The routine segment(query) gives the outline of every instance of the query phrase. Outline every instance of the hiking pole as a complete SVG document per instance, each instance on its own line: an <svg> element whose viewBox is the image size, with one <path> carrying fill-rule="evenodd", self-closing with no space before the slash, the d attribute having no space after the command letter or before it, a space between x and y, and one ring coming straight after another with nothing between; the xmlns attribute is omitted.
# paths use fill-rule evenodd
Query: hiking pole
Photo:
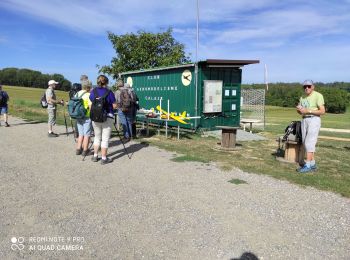
<svg viewBox="0 0 350 260"><path fill-rule="evenodd" d="M64 111L64 113L63 111L64 119L66 130L66 134L68 138L69 133L68 135L68 129L66 117L65 113L65 109L63 107Z"/></svg>
<svg viewBox="0 0 350 260"><path fill-rule="evenodd" d="M122 140L122 139L116 125L116 116L118 115L115 115L114 122L114 126L118 136L124 148L125 152L127 155L130 160L131 158L128 153L124 143Z"/></svg>
<svg viewBox="0 0 350 260"><path fill-rule="evenodd" d="M76 137L76 132L74 127L73 126L72 118L70 116L70 121L73 134L74 141L77 142Z"/></svg>

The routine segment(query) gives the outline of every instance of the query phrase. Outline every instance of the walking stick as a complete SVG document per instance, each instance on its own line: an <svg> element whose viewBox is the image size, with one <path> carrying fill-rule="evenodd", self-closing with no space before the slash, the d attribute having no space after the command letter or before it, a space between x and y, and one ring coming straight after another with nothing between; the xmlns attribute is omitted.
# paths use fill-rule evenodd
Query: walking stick
<svg viewBox="0 0 350 260"><path fill-rule="evenodd" d="M63 107L64 111L64 114L63 112L64 118L64 119L66 130L66 134L68 138L69 133L68 135L68 129L66 117L65 113L65 109Z"/></svg>
<svg viewBox="0 0 350 260"><path fill-rule="evenodd" d="M74 141L77 142L76 137L76 132L74 127L73 126L72 119L70 116L70 121L73 134Z"/></svg>
<svg viewBox="0 0 350 260"><path fill-rule="evenodd" d="M124 143L122 140L122 139L116 125L116 119L117 115L115 113L114 122L114 126L118 136L124 148L125 152L130 160L131 158L132 157L128 155L130 154L128 153Z"/></svg>

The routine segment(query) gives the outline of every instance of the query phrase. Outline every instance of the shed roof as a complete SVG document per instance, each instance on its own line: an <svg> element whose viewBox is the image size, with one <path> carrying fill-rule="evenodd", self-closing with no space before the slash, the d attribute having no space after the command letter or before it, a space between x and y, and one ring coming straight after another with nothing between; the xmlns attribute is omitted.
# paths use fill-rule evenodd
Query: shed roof
<svg viewBox="0 0 350 260"><path fill-rule="evenodd" d="M208 64L223 65L243 66L246 65L259 63L261 61L257 60L233 60L215 59L207 59L206 61L202 61Z"/></svg>
<svg viewBox="0 0 350 260"><path fill-rule="evenodd" d="M242 67L246 65L259 63L261 61L257 60L233 60L213 59L206 59L208 60L199 61L198 64L207 64L208 66L227 67ZM131 74L149 72L154 71L167 70L177 68L181 68L186 67L195 66L195 63L187 63L189 64L184 64L165 67L159 67L147 69L142 69L134 71L129 71L120 73L120 75Z"/></svg>

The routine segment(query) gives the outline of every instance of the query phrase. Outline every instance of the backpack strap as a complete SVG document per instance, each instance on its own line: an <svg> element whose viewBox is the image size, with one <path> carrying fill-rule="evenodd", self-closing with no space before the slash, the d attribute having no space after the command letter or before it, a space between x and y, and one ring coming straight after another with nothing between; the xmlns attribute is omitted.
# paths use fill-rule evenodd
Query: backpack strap
<svg viewBox="0 0 350 260"><path fill-rule="evenodd" d="M109 95L110 90L108 88L106 92L102 97L100 97L104 99L105 98Z"/></svg>
<svg viewBox="0 0 350 260"><path fill-rule="evenodd" d="M93 90L94 95L94 99L98 98L99 96L97 92L97 90L95 87Z"/></svg>
<svg viewBox="0 0 350 260"><path fill-rule="evenodd" d="M89 93L86 91L82 93L80 97L77 98L81 99L85 94Z"/></svg>

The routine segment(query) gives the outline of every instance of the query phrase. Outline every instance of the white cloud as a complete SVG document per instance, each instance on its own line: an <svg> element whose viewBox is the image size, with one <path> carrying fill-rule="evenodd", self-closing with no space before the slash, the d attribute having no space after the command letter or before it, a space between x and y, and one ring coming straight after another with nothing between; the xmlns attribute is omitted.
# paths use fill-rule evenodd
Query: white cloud
<svg viewBox="0 0 350 260"><path fill-rule="evenodd" d="M271 71L270 75L271 81L277 81L281 78L294 79L303 73L308 74L315 72L315 78L322 78L321 71L328 75L326 71L330 67L336 68L335 74L341 80L345 80L344 76L340 77L340 71L349 78L349 73L343 72L347 66L345 59L350 56L348 45L350 37L350 9L349 0L328 1L324 0L307 1L303 0L286 0L282 1L274 0L214 0L199 0L200 14L200 42L199 55L202 59L211 58L244 59L261 59L263 63L268 63ZM83 34L94 36L105 35L107 30L120 34L140 30L155 31L164 30L170 26L174 28L175 39L185 44L188 52L195 53L196 26L196 0L179 0L175 1L153 0L144 1L136 0L104 0L98 1L88 0L84 1L52 0L1 0L0 7L29 16L49 24ZM255 71L257 76L251 76L251 81L262 82L259 78L262 74L258 71L262 65L248 66L247 72ZM53 47L71 49L76 47L53 42ZM307 57L307 62L300 63L301 57ZM0 43L8 39L0 36Z"/></svg>

